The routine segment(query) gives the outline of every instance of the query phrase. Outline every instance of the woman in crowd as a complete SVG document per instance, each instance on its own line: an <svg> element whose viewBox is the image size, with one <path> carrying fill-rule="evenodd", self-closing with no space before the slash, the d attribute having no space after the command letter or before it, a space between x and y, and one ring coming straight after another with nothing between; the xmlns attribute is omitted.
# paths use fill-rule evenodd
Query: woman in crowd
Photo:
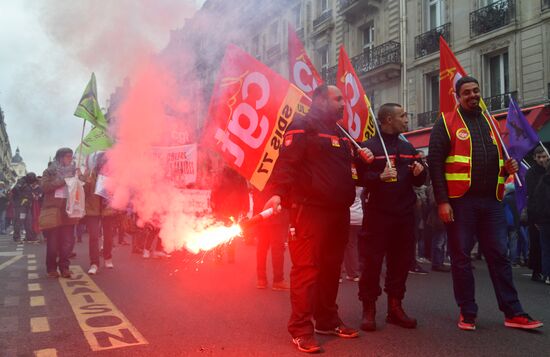
<svg viewBox="0 0 550 357"><path fill-rule="evenodd" d="M42 177L41 186L44 193L44 197L39 222L40 228L43 232L47 240L46 266L48 277L58 278L60 272L62 277L67 278L71 277L69 256L71 253L74 242L74 226L80 219L68 217L65 210L68 192L66 187L65 178L74 176L76 170L73 161L73 151L69 148L62 148L56 151L55 159L44 172Z"/></svg>

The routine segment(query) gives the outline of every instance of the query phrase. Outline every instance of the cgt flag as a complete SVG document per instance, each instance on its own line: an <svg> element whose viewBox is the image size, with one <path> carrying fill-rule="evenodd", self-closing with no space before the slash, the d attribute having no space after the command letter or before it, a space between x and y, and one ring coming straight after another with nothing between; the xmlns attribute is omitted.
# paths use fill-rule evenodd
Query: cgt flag
<svg viewBox="0 0 550 357"><path fill-rule="evenodd" d="M96 127L106 130L107 128L107 122L102 112L98 103L97 96L97 89L95 75L93 72L91 78L84 92L74 114L74 115L90 122Z"/></svg>
<svg viewBox="0 0 550 357"><path fill-rule="evenodd" d="M442 36L440 36L440 84L439 88L440 94L440 111L445 113L453 111L457 104L457 101L455 93L455 83L461 78L467 74L458 61Z"/></svg>
<svg viewBox="0 0 550 357"><path fill-rule="evenodd" d="M440 80L439 84L440 100L440 112L452 112L458 103L455 93L455 85L458 80L467 74L456 58L449 46L442 36L440 36ZM479 105L484 112L487 108L482 98L481 98Z"/></svg>
<svg viewBox="0 0 550 357"><path fill-rule="evenodd" d="M295 86L247 53L234 45L229 45L222 62L217 82L214 88L209 108L209 121L206 138L219 151L226 162L261 191L271 174L278 157L285 130L293 119L300 101L304 98L304 93Z"/></svg>
<svg viewBox="0 0 550 357"><path fill-rule="evenodd" d="M346 52L343 46L341 46L339 55L337 77L337 81L336 86L343 92L346 109L344 113L343 126L356 141L361 142L366 140L375 134L374 119L370 114L370 103L358 78Z"/></svg>
<svg viewBox="0 0 550 357"><path fill-rule="evenodd" d="M313 65L305 50L303 45L291 24L288 24L288 44L289 66L289 77L292 83L296 85L301 90L310 98L312 97L314 91L317 86L323 84L323 81L319 74Z"/></svg>
<svg viewBox="0 0 550 357"><path fill-rule="evenodd" d="M94 127L83 140L75 152L79 152L82 148L82 155L88 155L94 152L101 151L105 150L109 148L113 145L113 141L103 129L98 127Z"/></svg>

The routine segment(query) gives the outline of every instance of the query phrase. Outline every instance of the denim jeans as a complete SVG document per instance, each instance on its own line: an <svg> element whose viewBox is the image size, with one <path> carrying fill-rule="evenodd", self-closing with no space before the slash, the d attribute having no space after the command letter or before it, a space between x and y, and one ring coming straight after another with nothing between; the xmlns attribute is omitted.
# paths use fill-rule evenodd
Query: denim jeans
<svg viewBox="0 0 550 357"><path fill-rule="evenodd" d="M525 262L528 261L529 249L529 247L528 230L526 226L520 226L518 237L518 257L523 259Z"/></svg>
<svg viewBox="0 0 550 357"><path fill-rule="evenodd" d="M508 232L508 257L512 264L519 264L518 248L519 234L518 230L514 229L509 229Z"/></svg>
<svg viewBox="0 0 550 357"><path fill-rule="evenodd" d="M445 230L440 231L433 231L432 238L431 255L432 263L432 267L439 267L443 266L445 257L445 248L447 241L447 234Z"/></svg>
<svg viewBox="0 0 550 357"><path fill-rule="evenodd" d="M499 307L506 317L512 317L523 313L512 278L512 270L510 262L506 256L507 248L507 230L503 208L500 202L493 197L479 197L466 195L460 198L450 200L454 216L454 222L447 224L448 240L451 258L453 283L455 299L463 315L473 317L477 316L478 307L475 301L475 284L472 270L470 254L476 241L474 237L478 238L481 250L486 259Z"/></svg>
<svg viewBox="0 0 550 357"><path fill-rule="evenodd" d="M550 277L550 224L543 224L539 225L540 237L541 249L541 253L542 273L544 277Z"/></svg>
<svg viewBox="0 0 550 357"><path fill-rule="evenodd" d="M60 272L68 271L70 263L69 256L71 254L74 243L74 225L67 225L45 230L44 233L47 241L46 264L47 272L55 272L59 268Z"/></svg>

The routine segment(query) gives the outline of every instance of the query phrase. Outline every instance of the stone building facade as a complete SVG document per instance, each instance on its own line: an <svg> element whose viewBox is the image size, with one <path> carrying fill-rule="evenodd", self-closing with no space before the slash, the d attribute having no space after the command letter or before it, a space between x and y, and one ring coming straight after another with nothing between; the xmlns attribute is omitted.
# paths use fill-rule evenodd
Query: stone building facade
<svg viewBox="0 0 550 357"><path fill-rule="evenodd" d="M335 80L339 47L343 44L375 109L384 102L402 102L411 114L411 129L431 126L438 110L439 35L444 36L467 72L480 79L484 98L494 113L506 110L509 94L516 98L522 107L549 103L550 92L550 0L542 0L282 0L277 2L261 0L242 0L238 8L220 0L207 0L200 11L179 32L178 41L191 41L198 56L194 67L202 81L204 98L208 98L225 45L229 42L234 42L279 73L288 78L287 30L289 22L296 29L315 65L329 84ZM214 31L212 27L212 18L216 19Z"/></svg>

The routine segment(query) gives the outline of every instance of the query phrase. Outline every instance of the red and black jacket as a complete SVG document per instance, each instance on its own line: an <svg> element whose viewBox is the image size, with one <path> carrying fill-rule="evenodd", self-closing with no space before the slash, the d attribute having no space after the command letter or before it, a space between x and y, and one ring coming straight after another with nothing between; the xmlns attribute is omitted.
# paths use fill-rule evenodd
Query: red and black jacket
<svg viewBox="0 0 550 357"><path fill-rule="evenodd" d="M397 181L393 182L384 182L380 180L380 175L385 169L387 162L379 135L372 138L361 144L362 147L367 147L373 152L375 159L373 163L368 165L363 163L358 162L357 170L358 172L360 185L364 186L369 193L369 197L366 207L366 213L370 210L393 215L397 215L408 214L412 212L416 201L416 195L412 186L420 186L425 183L427 174L425 169L420 175L415 177L412 172L410 166L415 161L422 163L413 146L409 143L395 135L382 134L392 164L397 170Z"/></svg>
<svg viewBox="0 0 550 357"><path fill-rule="evenodd" d="M287 130L285 134L279 157L272 176L269 189L274 193L282 197L284 206L288 206L294 203L332 208L349 208L354 201L355 195L355 181L352 176L353 152L351 144L347 138L343 137L335 122L313 107L305 117L296 117Z"/></svg>

